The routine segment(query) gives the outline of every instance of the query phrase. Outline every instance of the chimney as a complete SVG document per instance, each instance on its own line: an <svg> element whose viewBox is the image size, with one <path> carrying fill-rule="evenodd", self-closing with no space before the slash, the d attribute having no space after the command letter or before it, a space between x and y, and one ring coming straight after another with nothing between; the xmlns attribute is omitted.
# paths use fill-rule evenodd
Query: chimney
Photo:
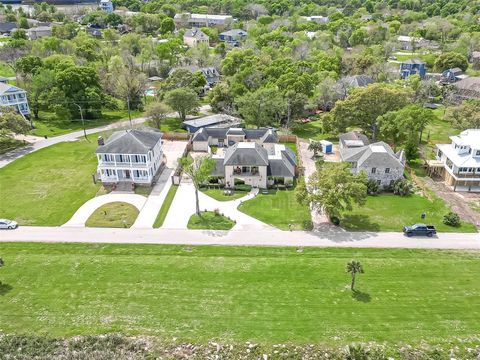
<svg viewBox="0 0 480 360"><path fill-rule="evenodd" d="M97 142L99 146L103 146L105 144L104 142L104 138L101 136L99 136L97 140Z"/></svg>

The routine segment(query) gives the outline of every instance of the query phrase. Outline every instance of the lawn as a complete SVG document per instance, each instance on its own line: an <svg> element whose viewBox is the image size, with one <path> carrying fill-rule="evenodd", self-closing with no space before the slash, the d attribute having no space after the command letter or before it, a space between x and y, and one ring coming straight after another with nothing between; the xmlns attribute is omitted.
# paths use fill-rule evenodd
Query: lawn
<svg viewBox="0 0 480 360"><path fill-rule="evenodd" d="M315 120L317 121L312 121L308 123L300 124L302 123L295 123L292 127L292 133L297 136L304 139L310 139L319 140L328 139L332 137L332 135L327 133L323 133L322 124L321 120Z"/></svg>
<svg viewBox="0 0 480 360"><path fill-rule="evenodd" d="M269 194L259 194L252 199L243 202L239 205L238 209L246 214L251 216L261 221L279 228L283 230L289 230L289 223L292 230L302 230L311 228L311 216L308 206L300 204L296 201L294 190L269 190Z"/></svg>
<svg viewBox="0 0 480 360"><path fill-rule="evenodd" d="M192 215L189 220L187 226L188 229L197 229L220 230L229 230L236 224L231 219L220 214L215 212L209 211L203 211L205 212L200 212L200 216L196 214Z"/></svg>
<svg viewBox="0 0 480 360"><path fill-rule="evenodd" d="M239 190L234 190L232 194L230 195L225 195L225 190L223 189L202 189L201 191L207 195L213 198L218 201L230 201L235 200L241 198L245 196L249 193L249 191Z"/></svg>
<svg viewBox="0 0 480 360"><path fill-rule="evenodd" d="M133 224L138 216L139 212L137 208L129 203L121 202L112 202L104 205L98 208L88 219L85 225L88 227L99 227L122 228L130 228Z"/></svg>
<svg viewBox="0 0 480 360"><path fill-rule="evenodd" d="M14 77L15 75L15 73L12 68L5 63L4 62L0 62L0 76L7 77Z"/></svg>
<svg viewBox="0 0 480 360"><path fill-rule="evenodd" d="M5 264L0 273L2 283L0 319L2 333L37 334L56 336L110 333L153 335L171 341L175 337L180 342L232 341L241 344L247 341L275 344L280 342L342 344L360 341L373 341L393 343L446 342L480 333L480 284L480 252L466 252L384 249L346 249L247 247L194 247L149 245L2 243L2 254ZM343 268L352 258L361 261L366 272L357 277L358 296L354 297L348 287L350 278Z"/></svg>
<svg viewBox="0 0 480 360"><path fill-rule="evenodd" d="M82 138L78 141L62 143L45 148L27 155L0 169L0 191L1 195L0 208L0 213L2 217L13 219L24 225L39 225L50 226L61 225L69 220L78 208L88 200L94 197L100 187L99 183L93 185L92 176L96 171L97 160L94 152L97 146L94 136L89 143Z"/></svg>
<svg viewBox="0 0 480 360"><path fill-rule="evenodd" d="M172 185L169 190L160 209L156 219L153 226L154 228L158 228L162 226L167 215L176 193L178 189L178 186Z"/></svg>
<svg viewBox="0 0 480 360"><path fill-rule="evenodd" d="M172 117L168 117L162 121L161 124L160 130L163 132L168 132L185 133L188 131L182 127L182 122L183 121L178 118ZM148 122L149 126L154 127L156 127L152 122Z"/></svg>
<svg viewBox="0 0 480 360"><path fill-rule="evenodd" d="M443 216L450 211L441 199L436 198L432 201L419 195L414 195L406 197L402 197L391 194L385 194L376 196L369 196L365 206L361 207L356 207L352 212L344 214L344 217L340 225L348 230L359 231L402 231L403 226L418 223L427 223L430 225L435 225L440 232L476 232L475 225L468 223L463 223L461 227L457 228L448 226L443 223ZM426 220L421 220L421 214L426 212Z"/></svg>
<svg viewBox="0 0 480 360"><path fill-rule="evenodd" d="M59 119L54 113L48 112L40 112L39 116L40 120L34 120L35 129L32 130L32 134L38 136L56 136L83 129L83 127L81 119L76 119L72 120L66 119ZM102 118L90 120L85 120L85 126L87 129L106 125L121 120L128 120L128 110L102 110ZM132 118L142 116L142 113L138 111L131 111Z"/></svg>

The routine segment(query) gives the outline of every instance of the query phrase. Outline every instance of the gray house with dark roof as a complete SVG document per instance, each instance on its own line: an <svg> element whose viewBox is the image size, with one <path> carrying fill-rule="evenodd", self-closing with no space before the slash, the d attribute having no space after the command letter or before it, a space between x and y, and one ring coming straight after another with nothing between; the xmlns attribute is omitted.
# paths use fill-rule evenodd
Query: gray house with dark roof
<svg viewBox="0 0 480 360"><path fill-rule="evenodd" d="M161 140L163 134L152 129L132 129L114 132L106 141L100 136L98 140L98 147L96 151L98 162L97 173L102 183L109 184L125 182L150 185L161 167L164 158Z"/></svg>
<svg viewBox="0 0 480 360"><path fill-rule="evenodd" d="M237 178L254 187L265 188L277 178L281 178L285 183L292 182L295 176L297 161L295 153L283 144L278 144L278 137L274 129L210 128L202 128L195 133L192 140L193 150L211 152L211 146L217 147L216 153L211 155L216 165L212 175L219 178L226 187L233 187Z"/></svg>
<svg viewBox="0 0 480 360"><path fill-rule="evenodd" d="M340 139L340 156L342 161L350 163L352 172L357 173L364 171L369 179L375 180L381 187L387 187L392 185L397 180L403 178L405 163L405 157L403 149L395 154L390 146L383 142L378 142L370 144L365 140L364 135L357 133L349 133L350 135ZM353 134L360 135L355 138ZM363 143L366 145L361 145Z"/></svg>

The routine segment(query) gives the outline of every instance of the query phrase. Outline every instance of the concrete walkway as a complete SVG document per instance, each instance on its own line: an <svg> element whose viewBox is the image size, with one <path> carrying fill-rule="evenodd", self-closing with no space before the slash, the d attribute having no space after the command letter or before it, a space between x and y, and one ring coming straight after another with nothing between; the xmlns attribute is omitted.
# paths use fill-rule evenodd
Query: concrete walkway
<svg viewBox="0 0 480 360"><path fill-rule="evenodd" d="M130 204L136 207L140 212L148 199L144 196L135 194L125 193L117 193L113 192L108 194L99 196L89 200L79 208L68 222L63 225L65 227L84 227L87 220L93 214L95 210L104 205L108 203L117 202L125 202Z"/></svg>
<svg viewBox="0 0 480 360"><path fill-rule="evenodd" d="M421 237L409 238L400 233L347 232L336 229L323 232L305 232L273 230L214 231L206 230L150 229L79 228L65 227L32 227L22 226L15 230L0 231L0 242L53 242L66 243L71 242L98 243L141 244L200 245L251 246L333 247L374 248L446 249L471 250L480 250L480 234L443 233L433 238Z"/></svg>
<svg viewBox="0 0 480 360"><path fill-rule="evenodd" d="M237 222L232 230L251 230L255 229L260 230L270 230L274 228L237 210L238 205L243 201L249 200L257 194L258 190L257 188L244 197L235 200L222 202L214 199L200 191L199 193L200 211L204 210L213 211L217 209L226 216ZM162 227L164 229L187 229L187 225L190 218L195 212L195 189L193 184L188 182L182 182L178 189L175 197Z"/></svg>

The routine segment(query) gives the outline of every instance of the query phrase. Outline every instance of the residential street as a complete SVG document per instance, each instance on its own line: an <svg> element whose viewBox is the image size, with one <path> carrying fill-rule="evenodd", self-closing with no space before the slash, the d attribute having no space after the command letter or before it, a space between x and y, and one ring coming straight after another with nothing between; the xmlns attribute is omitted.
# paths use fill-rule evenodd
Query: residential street
<svg viewBox="0 0 480 360"><path fill-rule="evenodd" d="M101 228L65 227L31 227L23 226L15 230L6 231L0 231L0 242L65 242L110 243L155 244L188 245L215 245L238 246L284 246L345 247L368 248L406 248L429 249L451 249L480 250L480 234L476 233L467 234L449 233L438 234L438 237L430 238L423 237L407 238L401 233L391 233L347 232L337 229L327 229L321 232L292 232L276 230L254 230L222 231L167 229L123 229Z"/></svg>

